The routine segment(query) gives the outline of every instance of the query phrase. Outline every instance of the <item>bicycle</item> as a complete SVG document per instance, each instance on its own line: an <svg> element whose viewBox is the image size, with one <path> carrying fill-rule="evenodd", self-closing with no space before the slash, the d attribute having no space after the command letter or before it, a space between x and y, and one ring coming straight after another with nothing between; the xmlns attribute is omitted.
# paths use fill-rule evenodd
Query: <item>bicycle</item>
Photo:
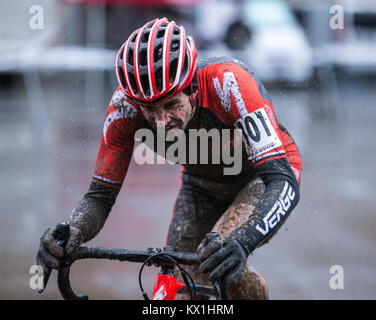
<svg viewBox="0 0 376 320"><path fill-rule="evenodd" d="M58 288L63 298L67 300L88 300L88 296L85 294L76 295L71 288L69 276L71 266L75 261L83 259L104 259L142 263L138 277L140 289L145 300L150 300L147 294L143 289L141 278L144 267L153 265L162 268L156 278L153 293L152 300L175 300L176 293L190 293L191 299L196 295L201 295L210 297L214 297L218 300L228 300L224 280L214 282L213 286L207 285L195 284L192 278L184 269L181 265L191 265L199 263L198 258L196 253L182 252L175 251L173 247L168 246L163 249L131 250L123 249L81 246L75 254L64 259L61 266L58 270ZM63 248L65 246L70 234L70 228L68 224L62 223L57 226L54 237ZM173 270L176 265L181 274L183 282L177 280Z"/></svg>

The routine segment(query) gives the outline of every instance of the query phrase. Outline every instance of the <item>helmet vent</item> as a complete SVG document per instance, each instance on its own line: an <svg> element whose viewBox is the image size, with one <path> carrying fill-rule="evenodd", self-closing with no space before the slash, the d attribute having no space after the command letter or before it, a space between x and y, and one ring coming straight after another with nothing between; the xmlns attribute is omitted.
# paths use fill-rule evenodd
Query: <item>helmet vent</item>
<svg viewBox="0 0 376 320"><path fill-rule="evenodd" d="M163 37L165 33L165 29L161 29L163 30L159 30L157 33L157 38L162 38Z"/></svg>
<svg viewBox="0 0 376 320"><path fill-rule="evenodd" d="M145 95L150 96L150 91L148 75L146 74L142 75L141 76L141 82L142 88L145 94Z"/></svg>
<svg viewBox="0 0 376 320"><path fill-rule="evenodd" d="M138 89L134 74L132 73L127 74L129 75L129 79L131 86L132 87L135 94L138 94Z"/></svg>
<svg viewBox="0 0 376 320"><path fill-rule="evenodd" d="M139 62L141 66L146 66L147 64L147 54L146 49L142 49L140 53L140 62Z"/></svg>
<svg viewBox="0 0 376 320"><path fill-rule="evenodd" d="M161 45L157 46L154 50L154 61L157 61L162 59L163 50L163 46Z"/></svg>
<svg viewBox="0 0 376 320"><path fill-rule="evenodd" d="M172 40L171 46L171 50L172 52L176 52L179 48L179 42L178 40L174 40L173 42Z"/></svg>
<svg viewBox="0 0 376 320"><path fill-rule="evenodd" d="M131 49L129 49L127 57L127 63L131 65L132 67L133 65L133 50Z"/></svg>
<svg viewBox="0 0 376 320"><path fill-rule="evenodd" d="M162 72L162 68L157 68L159 69L155 72L156 86L158 92L161 91L162 91L163 87L163 81L162 76L163 78Z"/></svg>
<svg viewBox="0 0 376 320"><path fill-rule="evenodd" d="M147 32L143 33L141 40L142 43L147 43L148 41L150 31L145 31Z"/></svg>
<svg viewBox="0 0 376 320"><path fill-rule="evenodd" d="M170 83L174 81L175 79L176 74L177 70L178 63L178 59L174 59L171 63L170 65L169 74L169 81Z"/></svg>
<svg viewBox="0 0 376 320"><path fill-rule="evenodd" d="M124 89L127 89L126 83L123 72L123 68L118 67L118 74L120 78L120 80L122 84L124 87Z"/></svg>
<svg viewBox="0 0 376 320"><path fill-rule="evenodd" d="M183 75L187 74L188 70L188 56L189 55L185 54L184 64L183 66L182 73Z"/></svg>

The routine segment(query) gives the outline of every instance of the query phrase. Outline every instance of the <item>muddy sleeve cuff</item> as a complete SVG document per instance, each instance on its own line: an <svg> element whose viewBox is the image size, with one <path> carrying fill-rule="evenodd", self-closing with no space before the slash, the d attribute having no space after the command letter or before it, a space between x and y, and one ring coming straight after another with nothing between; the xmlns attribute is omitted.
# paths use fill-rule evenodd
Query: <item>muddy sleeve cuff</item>
<svg viewBox="0 0 376 320"><path fill-rule="evenodd" d="M291 183L289 179L285 179L283 175L275 175L274 177L268 176L263 178L266 188L263 197L258 203L248 220L241 226L234 230L231 234L234 238L240 242L248 254L252 253L254 249L270 240L271 237L275 234L285 221L297 204L299 200L299 189L297 183Z"/></svg>
<svg viewBox="0 0 376 320"><path fill-rule="evenodd" d="M84 195L83 199L79 202L77 207L73 210L69 220L68 221L69 225L78 228L81 232L82 242L87 242L96 236L102 228L115 202L120 189L107 186L92 182L87 193Z"/></svg>

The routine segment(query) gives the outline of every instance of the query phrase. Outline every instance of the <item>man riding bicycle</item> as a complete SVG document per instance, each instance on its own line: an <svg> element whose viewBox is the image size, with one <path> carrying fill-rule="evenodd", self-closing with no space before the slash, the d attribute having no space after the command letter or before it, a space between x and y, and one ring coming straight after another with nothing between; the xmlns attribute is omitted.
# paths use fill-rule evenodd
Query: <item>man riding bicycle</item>
<svg viewBox="0 0 376 320"><path fill-rule="evenodd" d="M277 120L273 106L263 86L253 73L248 72L246 66L239 61L224 57L198 60L194 40L186 34L184 28L165 18L151 21L135 31L121 47L116 57L116 71L119 84L108 107L93 178L88 191L75 209L67 222L71 228L70 237L64 249L54 237L55 228L47 229L43 235L37 257L37 263L43 267L45 285L52 269L58 268L62 257L74 253L81 244L94 238L104 225L124 181L133 152L136 131L140 129L149 129L157 138L161 128L166 135L172 130L188 131L193 130L229 129L234 132L240 129L242 133L240 147L236 145L236 135L232 134L230 144L231 149L241 148L242 165L240 172L234 175L224 175L225 163L183 162L182 183L174 208L166 243L179 251L197 252L201 265L189 267L189 272L200 284L225 278L229 297L233 299L268 299L268 292L265 280L247 264L247 258L256 248L265 243L276 233L299 201L299 187L301 168L301 159L296 145L288 132ZM211 150L213 145L208 143L205 147Z"/></svg>

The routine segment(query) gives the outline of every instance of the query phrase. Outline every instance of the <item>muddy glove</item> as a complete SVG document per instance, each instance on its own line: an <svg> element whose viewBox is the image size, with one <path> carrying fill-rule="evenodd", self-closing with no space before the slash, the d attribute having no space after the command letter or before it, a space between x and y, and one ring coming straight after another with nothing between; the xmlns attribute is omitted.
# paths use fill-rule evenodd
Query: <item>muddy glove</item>
<svg viewBox="0 0 376 320"><path fill-rule="evenodd" d="M221 279L225 279L229 282L232 283L239 279L245 268L247 258L247 254L241 244L230 235L219 234L215 232L210 232L206 236L198 247L197 252L200 263L199 271L205 273L210 273L208 279L213 282Z"/></svg>
<svg viewBox="0 0 376 320"><path fill-rule="evenodd" d="M66 222L56 226L56 227L47 229L40 239L40 246L38 251L36 260L38 265L42 266L43 270L43 289L39 290L39 293L42 293L48 282L52 269L57 269L60 267L62 258L74 254L82 243L82 236L80 230L72 226L69 227L68 223Z"/></svg>
<svg viewBox="0 0 376 320"><path fill-rule="evenodd" d="M95 237L104 225L118 192L118 189L108 191L100 189L96 184L92 183L88 192L73 211L65 225L71 228L61 228L61 223L56 231L56 227L45 231L40 241L40 246L37 255L37 264L43 267L44 275L44 288L45 288L52 269L58 269L61 263L62 258L66 258L75 253L81 244L89 241ZM67 230L71 230L67 237ZM67 238L65 242L61 240ZM38 292L43 292L43 289Z"/></svg>

